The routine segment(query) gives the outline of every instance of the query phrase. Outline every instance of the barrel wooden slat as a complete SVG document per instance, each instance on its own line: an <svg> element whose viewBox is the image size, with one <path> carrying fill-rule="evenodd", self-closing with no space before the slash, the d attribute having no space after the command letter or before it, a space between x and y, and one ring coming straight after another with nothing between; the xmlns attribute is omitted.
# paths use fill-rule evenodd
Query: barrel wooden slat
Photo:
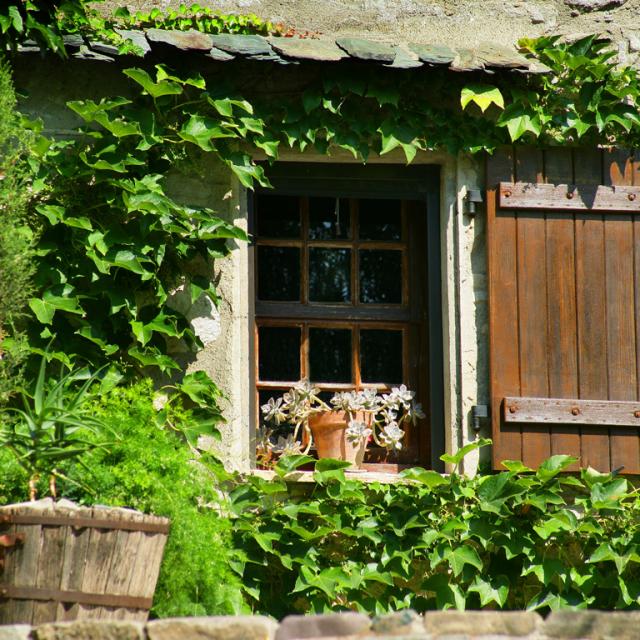
<svg viewBox="0 0 640 640"><path fill-rule="evenodd" d="M36 588L59 589L63 559L64 541L66 534L67 527L51 526L42 526L41 533L40 559L38 563L35 584ZM35 601L33 607L33 614L31 623L35 626L56 618L58 603L51 601ZM54 515L55 513L53 506L42 511L42 515Z"/></svg>
<svg viewBox="0 0 640 640"><path fill-rule="evenodd" d="M38 525L15 525L15 533L23 533L25 537L25 542L10 555L14 563L12 579L15 586L33 586L34 578L37 574L38 564L40 560L41 540L42 527ZM29 600L10 600L11 614L16 619L28 624L32 621L36 602ZM46 506L37 503L29 512L40 514L46 510ZM18 513L22 507L17 504L14 509L8 508L6 512L11 513Z"/></svg>
<svg viewBox="0 0 640 640"><path fill-rule="evenodd" d="M134 579L140 571L141 558L144 558L145 550L142 545L145 534L139 531L129 532L120 531L116 543L116 549L120 552L120 556L114 553L112 566L110 571L109 592L126 594L133 593L143 595ZM111 613L110 619L131 619L142 620L140 610L120 608ZM140 512L131 512L128 516L129 520L139 522L144 518ZM117 562L118 557L128 558L128 563Z"/></svg>
<svg viewBox="0 0 640 640"><path fill-rule="evenodd" d="M129 619L146 621L161 560L153 555L163 551L166 538L167 519L142 514L129 509L101 507L79 507L67 501L56 502L47 500L0 508L0 515L23 518L23 523L0 522L1 533L25 533L25 545L10 549L0 581L7 589L7 597L0 600L0 624L23 623L38 624L46 622L82 619ZM136 526L148 530L150 524L152 531L137 531Z"/></svg>
<svg viewBox="0 0 640 640"><path fill-rule="evenodd" d="M81 528L69 527L65 543L64 555L60 585L61 590L68 591L81 591L86 563L86 559L91 530L87 528ZM75 620L77 616L79 604L58 603L56 619L60 621ZM78 510L76 514L79 517L91 517L93 509L85 507Z"/></svg>
<svg viewBox="0 0 640 640"><path fill-rule="evenodd" d="M108 576L114 550L118 535L118 531L114 529L105 529L91 528L86 559L87 567L91 567L90 571L85 570L81 591L91 593L106 593ZM80 603L76 619L103 619L104 607ZM92 513L92 518L99 520L103 519L110 520L122 520L121 510L113 511L95 507Z"/></svg>

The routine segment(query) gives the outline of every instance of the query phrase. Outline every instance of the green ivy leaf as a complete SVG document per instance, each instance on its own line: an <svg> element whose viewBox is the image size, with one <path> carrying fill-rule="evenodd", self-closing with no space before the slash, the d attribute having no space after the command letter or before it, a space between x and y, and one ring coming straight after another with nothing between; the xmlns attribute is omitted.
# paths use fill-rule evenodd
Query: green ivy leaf
<svg viewBox="0 0 640 640"><path fill-rule="evenodd" d="M281 457L274 468L274 470L279 477L283 477L300 467L300 466L314 462L314 458L310 456L301 454L295 454L297 455L283 456Z"/></svg>
<svg viewBox="0 0 640 640"><path fill-rule="evenodd" d="M75 291L71 285L67 284L50 288L44 291L41 298L31 298L29 305L40 323L47 325L51 323L56 311L61 311L77 315L84 315L84 310L80 307L78 297L71 294Z"/></svg>
<svg viewBox="0 0 640 640"><path fill-rule="evenodd" d="M457 466L464 458L467 454L475 450L477 450L485 446L489 446L491 444L491 440L486 438L481 438L476 441L470 443L462 447L454 454L445 454L439 457L444 462Z"/></svg>
<svg viewBox="0 0 640 640"><path fill-rule="evenodd" d="M124 69L123 73L141 86L143 90L155 99L167 95L181 95L183 91L182 87L176 82L165 80L156 83L147 72L138 68Z"/></svg>
<svg viewBox="0 0 640 640"><path fill-rule="evenodd" d="M539 466L536 474L541 480L545 482L551 479L568 467L577 462L577 458L567 455L554 455L542 462Z"/></svg>
<svg viewBox="0 0 640 640"><path fill-rule="evenodd" d="M405 478L415 481L430 488L438 487L444 484L448 484L449 480L444 476L436 471L423 469L416 467L412 467L412 468L401 471L399 476Z"/></svg>
<svg viewBox="0 0 640 640"><path fill-rule="evenodd" d="M501 608L505 606L509 593L509 581L507 577L503 575L498 575L488 580L486 580L477 574L473 583L468 590L479 594L481 607L495 603Z"/></svg>
<svg viewBox="0 0 640 640"><path fill-rule="evenodd" d="M128 354L143 365L157 367L163 372L168 372L172 370L182 370L179 364L172 358L161 353L159 349L151 347L147 347L143 350L136 346L128 349Z"/></svg>
<svg viewBox="0 0 640 640"><path fill-rule="evenodd" d="M460 103L464 110L470 103L474 103L480 108L483 113L493 104L504 110L504 99L498 87L484 84L471 84L464 87L461 92Z"/></svg>

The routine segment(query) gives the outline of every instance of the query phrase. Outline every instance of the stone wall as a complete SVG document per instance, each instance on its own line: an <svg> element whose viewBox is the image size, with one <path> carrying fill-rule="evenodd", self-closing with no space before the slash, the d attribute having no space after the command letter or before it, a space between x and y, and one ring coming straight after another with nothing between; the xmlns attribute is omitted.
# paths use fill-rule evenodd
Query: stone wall
<svg viewBox="0 0 640 640"><path fill-rule="evenodd" d="M639 636L640 612L566 611L552 612L545 620L535 612L459 612L455 611L431 612L422 617L410 611L406 611L371 619L364 614L352 613L310 616L288 616L280 624L266 617L255 616L165 619L150 622L146 624L122 621L96 621L86 620L64 623L45 624L33 628L27 625L0 626L0 640L291 640L311 638L342 638L346 640L382 639L449 640L634 640Z"/></svg>
<svg viewBox="0 0 640 640"><path fill-rule="evenodd" d="M326 3L315 0L200 0L199 4L227 13L254 13L265 19L281 22L302 32L309 30L313 35L362 37L400 43L442 44L457 47L475 47L485 41L512 47L520 38L553 33L571 36L580 34L603 33L619 43L621 52L637 59L640 48L640 0L332 0ZM96 7L105 13L124 3L132 9L144 9L177 7L182 0L107 0Z"/></svg>

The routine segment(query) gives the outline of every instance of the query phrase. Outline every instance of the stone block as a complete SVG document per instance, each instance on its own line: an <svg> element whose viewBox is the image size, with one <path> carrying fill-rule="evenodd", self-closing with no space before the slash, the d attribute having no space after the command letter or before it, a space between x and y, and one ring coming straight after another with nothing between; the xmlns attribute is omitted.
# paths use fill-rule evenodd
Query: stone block
<svg viewBox="0 0 640 640"><path fill-rule="evenodd" d="M139 47L142 51L143 56L150 52L151 48L145 36L144 32L136 30L129 30L115 29L116 33L126 40L130 40L135 46Z"/></svg>
<svg viewBox="0 0 640 640"><path fill-rule="evenodd" d="M534 633L542 623L542 619L536 612L525 612L515 611L511 612L489 611L449 611L441 611L427 612L424 617L424 628L433 639L446 637L467 638L480 638L484 636L503 636L514 638L526 637Z"/></svg>
<svg viewBox="0 0 640 640"><path fill-rule="evenodd" d="M275 636L275 640L291 640L309 638L350 636L366 634L370 628L371 623L367 615L354 612L345 612L334 614L306 615L291 615L284 618L281 623Z"/></svg>
<svg viewBox="0 0 640 640"><path fill-rule="evenodd" d="M272 640L275 636L278 625L274 620L263 616L219 616L215 617L174 618L150 621L147 625L147 636L149 640Z"/></svg>
<svg viewBox="0 0 640 640"><path fill-rule="evenodd" d="M34 640L145 640L144 627L143 623L124 621L86 620L79 621L54 623L41 625L34 628L32 636Z"/></svg>
<svg viewBox="0 0 640 640"><path fill-rule="evenodd" d="M424 64L418 58L416 53L407 51L400 47L395 47L396 54L393 63L387 66L391 68L408 69L421 67Z"/></svg>
<svg viewBox="0 0 640 640"><path fill-rule="evenodd" d="M205 51L209 52L212 48L212 36L195 30L183 31L157 29L153 28L146 31L147 38L149 42L164 45L169 45L184 51L193 50Z"/></svg>
<svg viewBox="0 0 640 640"><path fill-rule="evenodd" d="M636 640L640 635L640 612L636 611L628 612L598 612L593 630L593 636L594 640Z"/></svg>
<svg viewBox="0 0 640 640"><path fill-rule="evenodd" d="M578 11L586 12L595 11L600 11L605 9L609 9L621 6L625 4L628 0L564 0L565 4Z"/></svg>
<svg viewBox="0 0 640 640"><path fill-rule="evenodd" d="M455 59L456 55L455 51L446 46L435 45L411 44L407 47L417 55L422 62L430 64L439 64L448 65Z"/></svg>
<svg viewBox="0 0 640 640"><path fill-rule="evenodd" d="M71 55L75 59L98 62L112 62L115 60L111 57L91 50L86 46L84 45L79 48L79 50Z"/></svg>
<svg viewBox="0 0 640 640"><path fill-rule="evenodd" d="M29 640L31 631L31 625L2 625L0 628L0 640Z"/></svg>
<svg viewBox="0 0 640 640"><path fill-rule="evenodd" d="M318 61L338 61L348 56L332 41L312 38L300 39L276 37L272 37L269 41L273 49L278 53L289 58Z"/></svg>
<svg viewBox="0 0 640 640"><path fill-rule="evenodd" d="M544 624L543 630L546 637L550 639L569 640L634 640L639 637L640 619L640 612L617 612L560 610L551 613Z"/></svg>
<svg viewBox="0 0 640 640"><path fill-rule="evenodd" d="M400 635L405 636L424 634L424 623L422 617L412 610L404 610L382 616L375 617L372 622L371 628L374 633L385 636L396 636Z"/></svg>
<svg viewBox="0 0 640 640"><path fill-rule="evenodd" d="M596 611L576 610L559 610L551 613L545 621L543 630L545 635L549 638L568 639L585 639L593 637L592 633L596 623L597 618L600 614Z"/></svg>
<svg viewBox="0 0 640 640"><path fill-rule="evenodd" d="M528 69L529 65L529 61L513 49L493 44L483 43L475 51L476 57L482 61L486 67L494 68L521 69Z"/></svg>
<svg viewBox="0 0 640 640"><path fill-rule="evenodd" d="M253 56L272 56L273 52L266 38L256 35L221 34L211 36L213 46L217 49L234 55Z"/></svg>
<svg viewBox="0 0 640 640"><path fill-rule="evenodd" d="M449 67L455 71L480 71L484 70L484 64L476 54L475 50L471 49L459 49L455 58Z"/></svg>
<svg viewBox="0 0 640 640"><path fill-rule="evenodd" d="M109 56L119 56L119 51L118 47L108 43L100 41L90 41L89 44L90 49L101 54Z"/></svg>
<svg viewBox="0 0 640 640"><path fill-rule="evenodd" d="M393 47L389 44L357 38L352 38L344 37L336 40L336 44L354 58L366 61L373 61L387 63L393 63L396 53Z"/></svg>

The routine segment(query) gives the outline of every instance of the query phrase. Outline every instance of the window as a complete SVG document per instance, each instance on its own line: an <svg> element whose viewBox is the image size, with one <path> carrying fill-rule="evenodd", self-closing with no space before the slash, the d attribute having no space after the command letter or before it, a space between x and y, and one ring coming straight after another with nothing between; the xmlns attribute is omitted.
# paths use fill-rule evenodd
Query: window
<svg viewBox="0 0 640 640"><path fill-rule="evenodd" d="M337 390L373 388L383 391L402 383L415 390L428 415L406 435L402 452L397 456L369 446L367 463L373 465L429 464L431 444L430 431L430 406L427 241L426 201L376 195L345 194L343 190L333 192L329 189L307 193L260 192L254 197L253 220L256 311L255 343L256 373L256 420L260 421L259 407L271 397L281 394L301 378L308 378L329 397Z"/></svg>

